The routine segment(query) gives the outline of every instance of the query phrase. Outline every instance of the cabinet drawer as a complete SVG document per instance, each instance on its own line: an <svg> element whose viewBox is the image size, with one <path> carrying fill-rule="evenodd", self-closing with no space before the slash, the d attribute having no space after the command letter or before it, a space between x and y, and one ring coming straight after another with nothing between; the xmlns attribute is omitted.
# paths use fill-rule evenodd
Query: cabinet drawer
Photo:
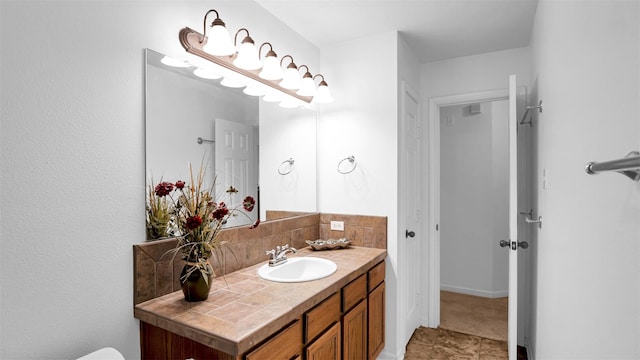
<svg viewBox="0 0 640 360"><path fill-rule="evenodd" d="M339 293L335 293L318 305L304 315L305 324L304 339L305 344L312 340L316 337L330 325L340 320L341 313L340 308L340 297Z"/></svg>
<svg viewBox="0 0 640 360"><path fill-rule="evenodd" d="M301 321L297 321L265 343L245 356L245 360L256 360L269 359L288 360L301 355L303 347L302 338L302 326Z"/></svg>
<svg viewBox="0 0 640 360"><path fill-rule="evenodd" d="M385 263L386 262L382 261L371 269L368 273L368 291L370 292L385 280Z"/></svg>
<svg viewBox="0 0 640 360"><path fill-rule="evenodd" d="M354 280L342 289L342 311L346 312L354 306L361 300L365 298L367 294L366 274L364 274Z"/></svg>

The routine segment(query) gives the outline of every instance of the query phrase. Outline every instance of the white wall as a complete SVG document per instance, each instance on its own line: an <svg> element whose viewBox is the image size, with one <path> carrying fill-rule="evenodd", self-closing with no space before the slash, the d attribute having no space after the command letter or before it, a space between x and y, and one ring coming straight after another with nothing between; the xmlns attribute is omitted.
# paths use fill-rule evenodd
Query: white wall
<svg viewBox="0 0 640 360"><path fill-rule="evenodd" d="M322 71L327 77L335 102L321 106L318 127L318 208L319 212L387 216L388 254L386 272L387 307L386 312L386 342L382 357L393 355L406 344L397 344L398 322L395 304L399 303L397 296L397 192L398 163L397 110L398 57L397 32L392 32L322 48ZM352 173L345 175L338 173L337 166L339 161L351 155L355 156L357 167Z"/></svg>
<svg viewBox="0 0 640 360"><path fill-rule="evenodd" d="M508 88L508 76L516 73L518 80L518 85L529 85L531 62L531 50L527 47L451 59L421 64L420 86L424 100L434 97L463 94Z"/></svg>
<svg viewBox="0 0 640 360"><path fill-rule="evenodd" d="M444 107L440 109L440 141L441 213L440 217L441 257L441 289L485 297L499 297L508 295L508 251L497 246L498 239L508 239L508 105L507 100L480 103L481 114L470 114L468 105L459 105Z"/></svg>
<svg viewBox="0 0 640 360"><path fill-rule="evenodd" d="M532 40L534 63L533 77L538 94L532 101L543 100L543 111L534 127L538 143L536 165L537 208L544 219L543 227L537 233L533 285L533 317L531 347L537 359L640 359L640 184L613 172L590 177L583 170L587 162L617 159L640 147L640 9L637 1L583 1L563 2L541 0L538 7ZM547 173L547 188L542 188L542 169Z"/></svg>
<svg viewBox="0 0 640 360"><path fill-rule="evenodd" d="M0 235L1 311L0 359L70 359L107 345L116 346L129 360L139 357L138 323L133 317L132 244L144 241L144 67L143 48L151 48L175 56L185 54L177 39L178 30L186 26L201 30L204 13L213 6L210 2L155 2L1 1L0 5L1 67L1 114ZM308 63L311 69L317 68L319 51L253 2L220 2L214 5L231 30L247 25L256 43L271 40L279 54L293 53L298 63Z"/></svg>

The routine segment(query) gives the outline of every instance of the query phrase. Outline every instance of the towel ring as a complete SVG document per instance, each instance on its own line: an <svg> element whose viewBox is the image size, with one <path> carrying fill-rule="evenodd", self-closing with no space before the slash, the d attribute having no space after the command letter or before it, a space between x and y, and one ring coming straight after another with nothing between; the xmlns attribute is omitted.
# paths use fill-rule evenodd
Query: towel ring
<svg viewBox="0 0 640 360"><path fill-rule="evenodd" d="M281 175L285 175L289 174L293 170L293 166L294 162L295 162L293 158L289 158L289 159L282 162L278 168L278 173ZM289 164L288 169L283 170L283 165L286 165L284 164Z"/></svg>
<svg viewBox="0 0 640 360"><path fill-rule="evenodd" d="M341 160L338 164L337 169L339 173L344 174L348 174L354 171L357 166L357 163L355 162L355 158L352 154L352 156L350 156ZM350 162L352 166L351 169L350 169L346 171L342 171L341 168L342 163L346 161L348 161Z"/></svg>

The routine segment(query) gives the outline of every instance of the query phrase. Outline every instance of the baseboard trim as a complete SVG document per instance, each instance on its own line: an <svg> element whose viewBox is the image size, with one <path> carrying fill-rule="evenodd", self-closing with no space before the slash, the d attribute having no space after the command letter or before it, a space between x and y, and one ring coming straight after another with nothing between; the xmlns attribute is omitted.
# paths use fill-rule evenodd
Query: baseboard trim
<svg viewBox="0 0 640 360"><path fill-rule="evenodd" d="M453 286L441 284L440 290L464 294L482 297L489 298L499 298L508 296L508 290L494 291L488 291L484 290Z"/></svg>
<svg viewBox="0 0 640 360"><path fill-rule="evenodd" d="M377 360L393 360L404 359L406 348L402 348L398 350L396 354L394 354L391 352L387 351L386 347L382 352L378 355Z"/></svg>

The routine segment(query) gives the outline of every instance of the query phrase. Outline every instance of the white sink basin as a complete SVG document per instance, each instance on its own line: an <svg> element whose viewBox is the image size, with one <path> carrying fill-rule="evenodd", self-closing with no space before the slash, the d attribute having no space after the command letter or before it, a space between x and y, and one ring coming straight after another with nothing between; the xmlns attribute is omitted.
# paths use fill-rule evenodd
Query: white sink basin
<svg viewBox="0 0 640 360"><path fill-rule="evenodd" d="M328 276L334 273L338 266L332 261L327 259L314 257L296 257L294 258L289 258L286 263L272 267L267 264L261 266L258 270L259 276L264 279L276 282L302 282L320 279Z"/></svg>

